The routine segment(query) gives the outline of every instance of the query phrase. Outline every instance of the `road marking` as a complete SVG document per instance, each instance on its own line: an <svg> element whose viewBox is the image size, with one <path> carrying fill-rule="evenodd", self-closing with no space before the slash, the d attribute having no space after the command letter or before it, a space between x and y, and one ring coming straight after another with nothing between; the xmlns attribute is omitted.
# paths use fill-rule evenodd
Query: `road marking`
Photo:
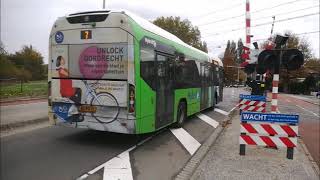
<svg viewBox="0 0 320 180"><path fill-rule="evenodd" d="M190 154L193 155L196 151L201 145L197 140L192 137L189 133L182 128L177 128L179 129L170 129L170 130L181 143Z"/></svg>
<svg viewBox="0 0 320 180"><path fill-rule="evenodd" d="M124 172L123 170L122 173L120 168L120 171L119 168L119 167L112 169L116 169L119 170L119 171L114 170L113 173L110 169L110 164L117 164L117 162L120 166L121 164L119 160L120 158L122 161L122 165L126 165L124 167L128 167L127 163L130 162L130 158L128 155L128 157L127 159L127 154L129 155L129 152L146 142L153 138L155 136L162 132L164 130L161 130L155 134L143 140L136 145L133 146L115 157L108 161L102 164L85 174L84 174L76 179L78 180L82 180L86 179L89 176L95 173L101 169L103 168L108 169L104 171L104 180L105 179L110 179L112 178L117 180L120 179L122 180L123 179L127 180L129 177L130 179L129 170L130 169L126 168ZM131 165L130 164L131 177L132 177ZM111 176L107 175L108 177L105 176L107 174L111 174L109 175ZM119 176L115 176L116 173ZM128 159L129 158L129 161L128 160Z"/></svg>
<svg viewBox="0 0 320 180"><path fill-rule="evenodd" d="M236 104L236 106L231 109L228 113L228 115L236 108L240 105L238 104L240 103Z"/></svg>
<svg viewBox="0 0 320 180"><path fill-rule="evenodd" d="M131 168L129 151L130 149L126 151L108 161L104 166L103 180L120 180L118 179L125 180L133 180L132 170Z"/></svg>
<svg viewBox="0 0 320 180"><path fill-rule="evenodd" d="M302 107L298 105L295 105L298 107L316 116L317 117L319 117L319 115L309 110Z"/></svg>
<svg viewBox="0 0 320 180"><path fill-rule="evenodd" d="M229 114L229 113L223 110L216 108L213 110L224 115L228 116Z"/></svg>
<svg viewBox="0 0 320 180"><path fill-rule="evenodd" d="M218 122L210 117L204 114L200 113L196 115L198 116L196 117L200 117L199 118L213 127L216 128L219 126L219 122Z"/></svg>
<svg viewBox="0 0 320 180"><path fill-rule="evenodd" d="M292 102L288 99L285 100L290 103Z"/></svg>

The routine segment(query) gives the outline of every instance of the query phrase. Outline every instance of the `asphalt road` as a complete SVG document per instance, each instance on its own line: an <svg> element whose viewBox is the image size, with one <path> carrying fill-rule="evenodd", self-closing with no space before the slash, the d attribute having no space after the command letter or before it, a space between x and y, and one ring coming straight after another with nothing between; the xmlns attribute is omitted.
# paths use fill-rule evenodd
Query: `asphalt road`
<svg viewBox="0 0 320 180"><path fill-rule="evenodd" d="M31 131L8 136L1 138L1 180L40 179L55 179L64 180L75 179L81 176L94 171L88 178L103 179L108 171L103 168L98 168L101 164L115 160L125 160L124 156L114 159L117 155L128 152L129 165L132 172L133 179L170 179L178 173L192 155L189 147L183 141L191 136L191 140L196 141L200 146L214 130L216 129L195 115L188 119L183 128L179 129L178 134L182 132L184 138L180 138L172 132L176 130L165 129L157 133L146 134L141 136L120 134L52 126ZM221 122L226 118L226 114L236 105L241 89L232 88L226 88L224 94L224 101L215 108L223 111L207 110L202 113L213 119L217 122ZM130 151L126 151L131 147L150 137L153 139L147 141Z"/></svg>
<svg viewBox="0 0 320 180"><path fill-rule="evenodd" d="M280 113L286 113L293 114L291 113L299 114L300 118L299 128L299 132L310 153L315 161L320 167L320 122L319 111L320 107L316 104L308 102L300 98L297 98L293 96L284 94L279 94L278 99Z"/></svg>

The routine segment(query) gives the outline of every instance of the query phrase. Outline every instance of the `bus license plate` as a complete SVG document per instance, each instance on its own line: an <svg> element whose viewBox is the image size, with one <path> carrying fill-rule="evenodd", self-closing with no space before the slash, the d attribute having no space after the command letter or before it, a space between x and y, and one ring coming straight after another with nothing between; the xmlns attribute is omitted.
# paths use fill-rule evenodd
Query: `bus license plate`
<svg viewBox="0 0 320 180"><path fill-rule="evenodd" d="M80 105L79 111L82 112L95 113L97 108L98 107L87 105L82 105L81 107Z"/></svg>

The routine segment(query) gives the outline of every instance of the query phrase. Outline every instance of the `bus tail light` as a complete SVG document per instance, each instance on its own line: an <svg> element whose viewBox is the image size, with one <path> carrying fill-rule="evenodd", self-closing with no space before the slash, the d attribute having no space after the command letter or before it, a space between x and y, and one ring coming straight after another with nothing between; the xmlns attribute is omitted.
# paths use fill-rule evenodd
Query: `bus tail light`
<svg viewBox="0 0 320 180"><path fill-rule="evenodd" d="M134 113L135 111L135 87L133 85L129 84L129 113Z"/></svg>
<svg viewBox="0 0 320 180"><path fill-rule="evenodd" d="M48 84L48 105L51 106L52 106L52 102L51 97L52 99L51 94L51 81L49 81Z"/></svg>

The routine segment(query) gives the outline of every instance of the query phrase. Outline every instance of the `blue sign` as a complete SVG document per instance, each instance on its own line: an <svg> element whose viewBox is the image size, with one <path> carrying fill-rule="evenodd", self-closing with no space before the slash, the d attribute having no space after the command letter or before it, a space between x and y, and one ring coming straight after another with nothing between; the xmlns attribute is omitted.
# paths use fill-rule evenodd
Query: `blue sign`
<svg viewBox="0 0 320 180"><path fill-rule="evenodd" d="M254 95L248 95L240 94L240 99L246 99L256 101L266 101L266 96Z"/></svg>
<svg viewBox="0 0 320 180"><path fill-rule="evenodd" d="M61 31L57 31L55 35L55 39L56 43L62 43L64 39L64 35Z"/></svg>
<svg viewBox="0 0 320 180"><path fill-rule="evenodd" d="M53 105L53 112L62 119L65 120L67 120L68 116L68 112L70 108L73 105L70 103L54 102Z"/></svg>
<svg viewBox="0 0 320 180"><path fill-rule="evenodd" d="M299 115L287 114L280 114L264 113L246 112L242 112L241 117L241 121L247 121L264 122L281 123L294 124L298 124L299 120Z"/></svg>

